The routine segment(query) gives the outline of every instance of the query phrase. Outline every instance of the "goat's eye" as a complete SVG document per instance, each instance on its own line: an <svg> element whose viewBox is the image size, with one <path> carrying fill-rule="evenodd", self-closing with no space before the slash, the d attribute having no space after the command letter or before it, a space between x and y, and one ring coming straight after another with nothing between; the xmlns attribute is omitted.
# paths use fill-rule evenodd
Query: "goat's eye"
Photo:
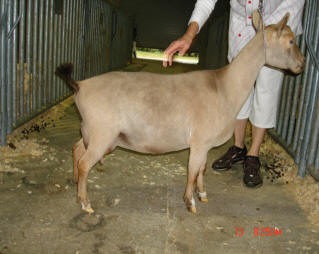
<svg viewBox="0 0 319 254"><path fill-rule="evenodd" d="M290 44L294 44L294 40L290 40Z"/></svg>

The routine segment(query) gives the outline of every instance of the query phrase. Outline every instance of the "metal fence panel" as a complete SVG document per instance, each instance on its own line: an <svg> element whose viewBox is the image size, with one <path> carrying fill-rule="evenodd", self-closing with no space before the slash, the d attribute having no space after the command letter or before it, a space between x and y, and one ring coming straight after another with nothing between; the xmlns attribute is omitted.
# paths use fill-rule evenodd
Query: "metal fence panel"
<svg viewBox="0 0 319 254"><path fill-rule="evenodd" d="M119 23L121 31L121 40L112 40L112 12L119 12L105 2L101 0L0 0L0 98L0 145L6 145L6 135L17 127L48 108L56 104L73 93L65 83L54 75L55 68L62 63L69 62L74 64L74 78L80 80L112 70L112 42L117 43L113 57L117 56L120 60L114 67L119 67L126 64L128 52L131 48L133 26L126 23L127 17L119 13Z"/></svg>
<svg viewBox="0 0 319 254"><path fill-rule="evenodd" d="M112 27L112 10L111 6L104 2L97 0L91 0L90 4L86 3L86 15L85 38L85 77L91 77L111 70L111 49L112 39L111 35Z"/></svg>
<svg viewBox="0 0 319 254"><path fill-rule="evenodd" d="M112 58L111 56L112 62L112 69L116 69L126 64L127 61L131 58L132 52L133 31L132 26L133 28L133 19L124 15L123 13L119 12L113 10L112 17L113 26L112 31Z"/></svg>
<svg viewBox="0 0 319 254"><path fill-rule="evenodd" d="M318 100L319 92L318 86L319 76L319 50L318 46L319 34L319 8L318 1L314 0L310 0L305 3L304 22L304 34L300 37L298 42L302 51L306 57L305 69L303 73L297 77L290 77L286 76L284 80L280 105L277 120L277 128L269 132L294 158L299 165L298 175L304 176L307 169L319 181L319 161L318 157L319 153L319 104Z"/></svg>

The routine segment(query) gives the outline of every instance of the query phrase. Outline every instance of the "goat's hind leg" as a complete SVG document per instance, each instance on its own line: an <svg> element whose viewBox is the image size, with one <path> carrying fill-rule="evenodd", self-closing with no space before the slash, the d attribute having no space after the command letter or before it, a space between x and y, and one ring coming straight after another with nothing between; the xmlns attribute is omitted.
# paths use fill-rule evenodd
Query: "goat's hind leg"
<svg viewBox="0 0 319 254"><path fill-rule="evenodd" d="M82 157L86 150L83 142L83 138L81 138L73 147L73 176L72 181L73 183L77 183L78 181L78 163L81 157Z"/></svg>
<svg viewBox="0 0 319 254"><path fill-rule="evenodd" d="M91 138L87 148L85 152L78 162L78 199L81 204L83 211L90 213L94 212L89 201L87 197L87 182L88 174L91 168L106 154L110 153L114 148L114 144L117 137L110 135L106 136L101 135L97 135Z"/></svg>

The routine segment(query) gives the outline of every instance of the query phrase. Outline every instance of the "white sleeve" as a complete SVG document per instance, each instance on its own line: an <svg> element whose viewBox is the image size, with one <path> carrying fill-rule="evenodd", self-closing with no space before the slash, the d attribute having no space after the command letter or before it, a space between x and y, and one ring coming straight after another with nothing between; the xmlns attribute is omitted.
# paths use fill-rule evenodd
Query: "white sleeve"
<svg viewBox="0 0 319 254"><path fill-rule="evenodd" d="M209 17L214 8L217 1L218 0L197 0L195 7L192 13L192 15L188 23L189 24L192 22L196 22L199 26L199 32L202 27L205 23Z"/></svg>

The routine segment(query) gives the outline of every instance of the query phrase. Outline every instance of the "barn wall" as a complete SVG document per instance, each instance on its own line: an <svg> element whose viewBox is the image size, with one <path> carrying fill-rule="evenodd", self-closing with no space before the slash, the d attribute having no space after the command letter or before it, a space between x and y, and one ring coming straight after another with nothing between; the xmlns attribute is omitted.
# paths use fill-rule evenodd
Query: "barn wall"
<svg viewBox="0 0 319 254"><path fill-rule="evenodd" d="M6 135L17 127L48 108L58 103L68 96L73 93L65 83L54 74L56 67L62 63L69 62L74 64L74 78L79 80L111 70L125 65L131 57L133 26L132 19L104 1L98 0L0 0L0 24L1 28L0 39L0 88L1 92L0 101L0 145L6 145Z"/></svg>

